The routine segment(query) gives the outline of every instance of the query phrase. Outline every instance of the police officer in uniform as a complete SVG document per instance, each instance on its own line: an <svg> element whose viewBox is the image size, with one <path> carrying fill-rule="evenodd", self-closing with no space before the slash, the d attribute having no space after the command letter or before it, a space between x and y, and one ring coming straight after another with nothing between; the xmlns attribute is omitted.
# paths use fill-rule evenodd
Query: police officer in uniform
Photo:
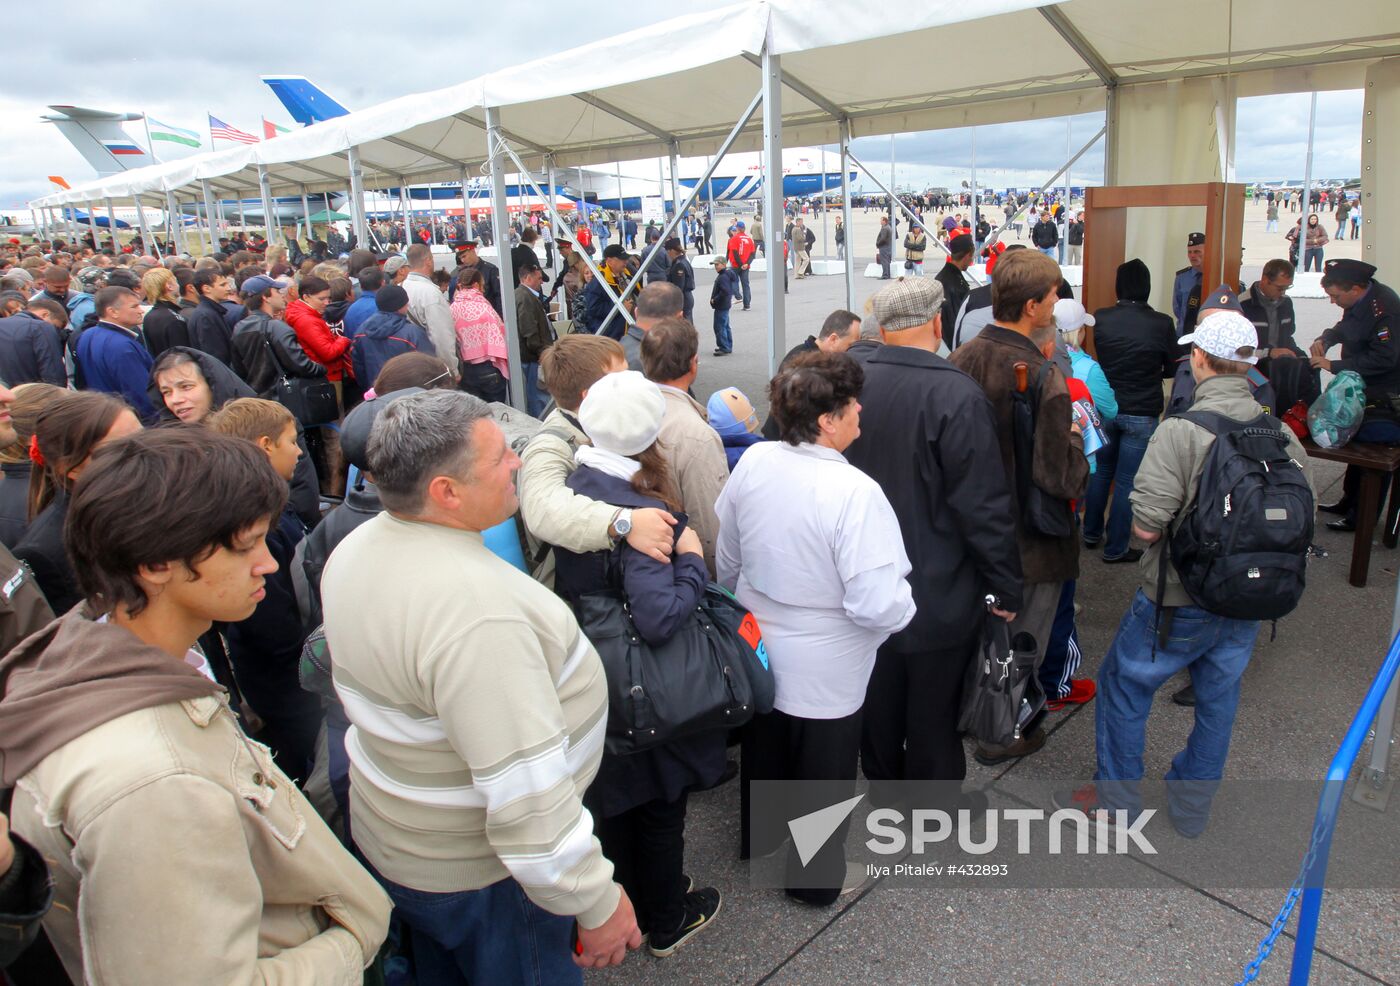
<svg viewBox="0 0 1400 986"><path fill-rule="evenodd" d="M1373 279L1377 268L1360 260L1338 259L1325 262L1322 285L1332 302L1345 311L1340 321L1322 334L1309 350L1313 367L1335 373L1350 369L1361 375L1366 387L1366 407L1364 420L1354 440L1400 446L1400 418L1395 405L1400 396L1400 298L1393 289ZM1334 531L1355 530L1359 471L1349 466L1343 485L1343 499L1336 504L1319 506L1322 511L1341 515L1341 519L1326 525ZM1327 359L1326 352L1340 343L1341 359ZM1379 501L1384 504L1386 490L1383 486Z"/></svg>
<svg viewBox="0 0 1400 986"><path fill-rule="evenodd" d="M1205 250L1205 235L1199 231L1188 234L1187 251L1188 266L1176 272L1172 296L1172 310L1175 317L1178 337L1193 331L1198 317L1202 291L1202 272Z"/></svg>

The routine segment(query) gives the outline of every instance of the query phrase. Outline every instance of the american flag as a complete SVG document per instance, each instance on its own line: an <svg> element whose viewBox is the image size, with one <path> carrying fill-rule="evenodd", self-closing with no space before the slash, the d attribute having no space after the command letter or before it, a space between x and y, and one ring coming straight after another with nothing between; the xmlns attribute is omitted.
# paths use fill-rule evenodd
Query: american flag
<svg viewBox="0 0 1400 986"><path fill-rule="evenodd" d="M212 140L221 139L243 143L256 143L259 139L255 136L230 125L210 114L209 121Z"/></svg>

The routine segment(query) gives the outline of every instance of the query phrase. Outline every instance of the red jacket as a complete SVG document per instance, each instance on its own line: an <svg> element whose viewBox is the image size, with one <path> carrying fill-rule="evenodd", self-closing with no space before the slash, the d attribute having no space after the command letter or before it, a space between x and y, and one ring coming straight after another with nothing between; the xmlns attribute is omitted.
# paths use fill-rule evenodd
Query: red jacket
<svg viewBox="0 0 1400 986"><path fill-rule="evenodd" d="M328 380L332 382L340 381L344 376L354 376L348 362L352 343L350 339L332 332L323 316L299 299L287 305L283 318L293 329L299 342L310 358L326 367Z"/></svg>
<svg viewBox="0 0 1400 986"><path fill-rule="evenodd" d="M751 236L744 232L736 232L729 240L727 246L727 258L730 265L736 267L749 267L756 250L756 246Z"/></svg>

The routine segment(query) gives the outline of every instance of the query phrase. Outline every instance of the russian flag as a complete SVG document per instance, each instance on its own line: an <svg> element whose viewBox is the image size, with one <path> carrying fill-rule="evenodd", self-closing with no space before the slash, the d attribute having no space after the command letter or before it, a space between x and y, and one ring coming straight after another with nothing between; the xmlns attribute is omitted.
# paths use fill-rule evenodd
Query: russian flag
<svg viewBox="0 0 1400 986"><path fill-rule="evenodd" d="M139 146L127 139L115 139L109 140L105 139L100 142L112 155L142 155L146 152Z"/></svg>

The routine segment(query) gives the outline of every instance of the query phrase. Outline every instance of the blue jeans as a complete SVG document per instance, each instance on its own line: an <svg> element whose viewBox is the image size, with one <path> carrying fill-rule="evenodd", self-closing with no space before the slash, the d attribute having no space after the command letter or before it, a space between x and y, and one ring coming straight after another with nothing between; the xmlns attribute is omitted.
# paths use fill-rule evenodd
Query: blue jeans
<svg viewBox="0 0 1400 986"><path fill-rule="evenodd" d="M1252 654L1260 623L1224 618L1192 606L1176 607L1168 641L1152 652L1156 606L1138 589L1098 672L1095 712L1097 763L1095 778L1099 800L1106 808L1127 810L1130 818L1140 812L1146 723L1156 691L1180 670L1187 669L1196 694L1195 722L1184 749L1177 754L1166 776L1169 813L1177 829L1187 836L1198 835L1205 827L1212 799L1224 769L1240 692L1240 680Z"/></svg>
<svg viewBox="0 0 1400 986"><path fill-rule="evenodd" d="M1047 247L1039 247L1040 251L1053 259L1058 260L1058 246L1051 246Z"/></svg>
<svg viewBox="0 0 1400 986"><path fill-rule="evenodd" d="M730 310L726 308L713 310L713 323L716 348L728 352L732 352L732 336L730 328Z"/></svg>
<svg viewBox="0 0 1400 986"><path fill-rule="evenodd" d="M741 285L743 309L749 309L751 305L751 293L749 276L750 272L748 268L740 266L737 271Z"/></svg>
<svg viewBox="0 0 1400 986"><path fill-rule="evenodd" d="M570 947L574 918L550 914L529 900L518 883L509 878L479 890L450 893L425 892L403 887L384 877L366 862L367 867L391 897L397 917L411 930L417 986L582 986L582 970L573 963Z"/></svg>
<svg viewBox="0 0 1400 986"><path fill-rule="evenodd" d="M543 412L549 401L549 395L541 391L538 384L539 362L526 362L521 364L525 380L525 387L528 413L532 416L538 418L543 416Z"/></svg>
<svg viewBox="0 0 1400 986"><path fill-rule="evenodd" d="M1108 443L1096 453L1096 463L1086 498L1083 537L1086 542L1097 543L1104 535L1104 517L1112 489L1112 504L1109 510L1104 557L1108 559L1122 557L1129 549L1132 516L1129 496L1133 489L1134 479L1158 421L1154 417L1121 414L1103 424Z"/></svg>
<svg viewBox="0 0 1400 986"><path fill-rule="evenodd" d="M1316 248L1306 248L1304 251L1304 261L1303 270L1308 271L1314 270L1321 273L1323 267L1323 262L1324 248L1320 247Z"/></svg>

